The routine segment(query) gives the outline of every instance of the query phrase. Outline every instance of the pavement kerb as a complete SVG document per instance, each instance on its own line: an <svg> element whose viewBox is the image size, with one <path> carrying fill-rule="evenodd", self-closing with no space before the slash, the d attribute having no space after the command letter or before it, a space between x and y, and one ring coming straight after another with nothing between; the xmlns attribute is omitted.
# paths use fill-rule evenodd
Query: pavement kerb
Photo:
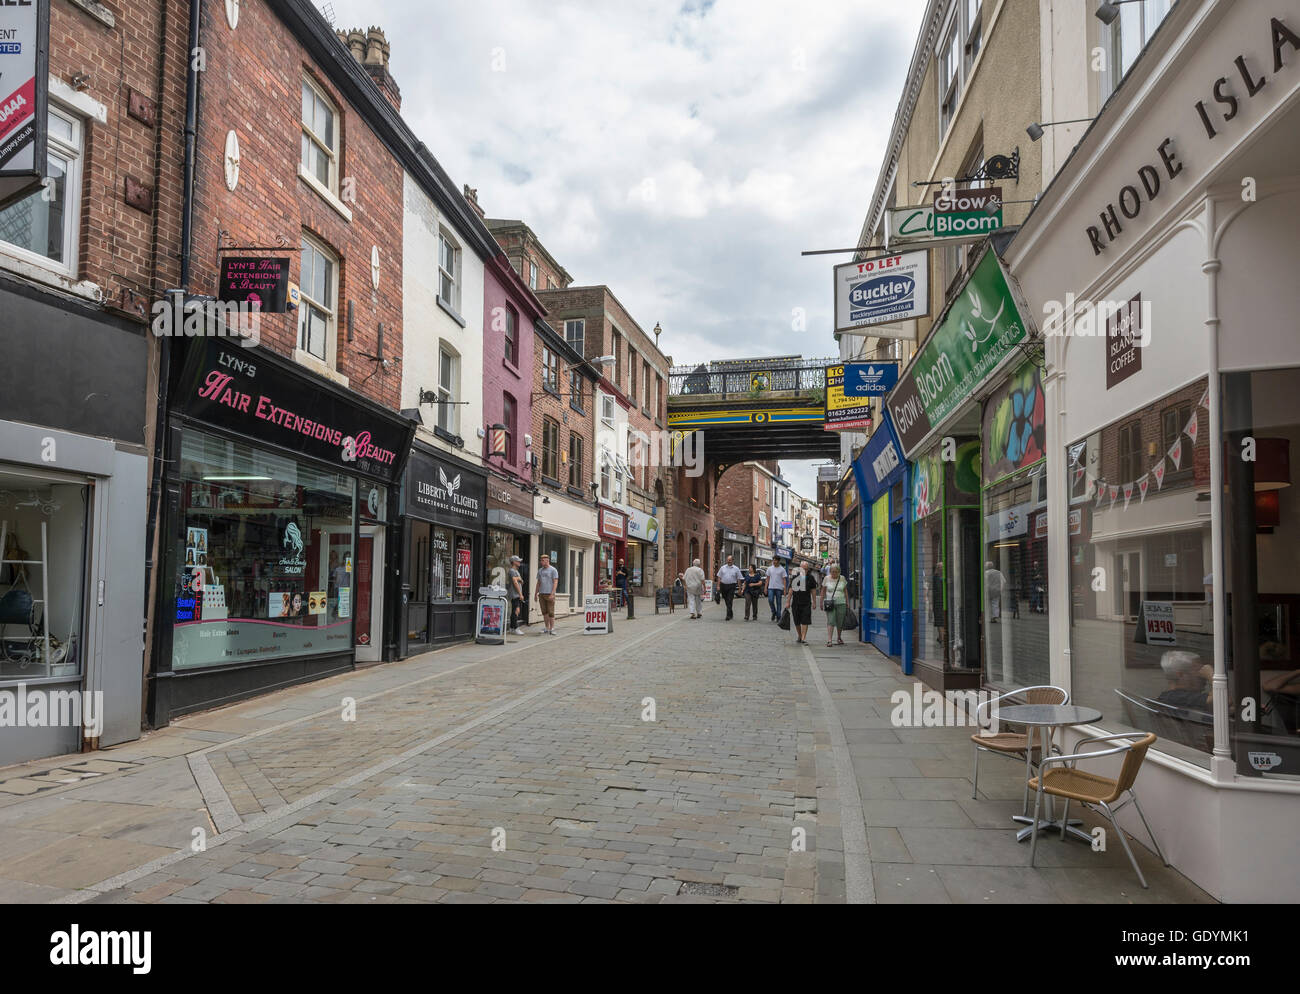
<svg viewBox="0 0 1300 994"><path fill-rule="evenodd" d="M630 642L621 644L593 660L559 674L531 690L421 744L357 772L288 805L258 815L209 839L204 852L244 835L270 827L293 818L297 813L339 791L363 782L411 759L463 735L594 669L616 662L621 654L658 634L657 628L646 632ZM74 892L51 903L60 904L79 904L184 860L196 853L182 849ZM284 725L294 724L305 719L296 719ZM671 619L670 624L683 619ZM499 659L504 653L491 658Z"/></svg>

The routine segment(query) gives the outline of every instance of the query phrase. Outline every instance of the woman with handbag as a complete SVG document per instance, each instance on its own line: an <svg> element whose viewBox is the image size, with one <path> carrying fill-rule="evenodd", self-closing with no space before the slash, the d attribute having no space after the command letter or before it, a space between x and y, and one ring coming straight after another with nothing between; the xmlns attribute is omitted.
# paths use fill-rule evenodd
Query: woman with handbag
<svg viewBox="0 0 1300 994"><path fill-rule="evenodd" d="M790 611L792 624L797 633L797 644L807 645L806 637L811 621L812 600L818 585L815 577L810 570L808 562L800 563L799 570L791 581L787 597L787 601Z"/></svg>
<svg viewBox="0 0 1300 994"><path fill-rule="evenodd" d="M822 588L822 608L826 612L827 632L827 647L834 644L845 645L842 636L847 608L847 584L841 576L838 565L831 565L828 570L828 575Z"/></svg>

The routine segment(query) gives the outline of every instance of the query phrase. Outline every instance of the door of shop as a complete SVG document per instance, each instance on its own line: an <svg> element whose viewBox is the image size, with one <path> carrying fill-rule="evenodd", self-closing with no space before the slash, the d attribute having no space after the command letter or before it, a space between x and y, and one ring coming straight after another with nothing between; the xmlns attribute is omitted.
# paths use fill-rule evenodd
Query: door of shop
<svg viewBox="0 0 1300 994"><path fill-rule="evenodd" d="M585 603L584 566L585 552L576 550L570 550L569 561L569 609L575 609Z"/></svg>
<svg viewBox="0 0 1300 994"><path fill-rule="evenodd" d="M382 526L362 526L360 534L352 587L355 605L354 639L357 662L380 662L382 647L383 591L382 574L377 575L377 566L384 562L384 534ZM345 612L340 608L340 617Z"/></svg>

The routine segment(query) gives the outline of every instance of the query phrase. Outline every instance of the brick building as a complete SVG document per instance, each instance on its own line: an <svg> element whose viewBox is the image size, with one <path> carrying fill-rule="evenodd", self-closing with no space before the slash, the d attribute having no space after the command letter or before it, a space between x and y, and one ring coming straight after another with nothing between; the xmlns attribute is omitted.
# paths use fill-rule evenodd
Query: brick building
<svg viewBox="0 0 1300 994"><path fill-rule="evenodd" d="M625 557L635 594L650 595L663 583L667 567L663 548L662 509L667 506L672 476L663 464L665 450L668 359L605 285L538 291L553 327L564 332L565 340L588 359L609 356L613 361L603 366L601 389L610 399L602 402L626 409L626 433L617 427L621 422L613 410L598 412L597 457L609 459L622 498L610 500L612 509L626 516L627 532L624 542L615 541L611 557L602 560L601 576L611 578L618 559Z"/></svg>
<svg viewBox="0 0 1300 994"><path fill-rule="evenodd" d="M102 689L104 723L98 735L78 727L0 728L0 765L134 739L140 732L142 658L140 636L145 598L149 475L158 345L146 332L151 302L179 280L182 137L185 105L186 3L126 0L107 6L52 0L47 24L36 20L42 6L6 10L34 53L48 31L48 74L31 78L39 107L41 83L48 89L48 114L30 125L47 136L47 158L30 162L47 183L0 206L0 492L0 559L25 561L0 564L0 596L25 581L35 598L30 626L6 627L0 689L22 680L56 692ZM20 51L6 54L5 74L16 81L33 70Z"/></svg>
<svg viewBox="0 0 1300 994"><path fill-rule="evenodd" d="M531 228L521 220L501 219L486 219L485 223L506 254L509 264L533 291L568 288L572 282L572 277L551 255Z"/></svg>

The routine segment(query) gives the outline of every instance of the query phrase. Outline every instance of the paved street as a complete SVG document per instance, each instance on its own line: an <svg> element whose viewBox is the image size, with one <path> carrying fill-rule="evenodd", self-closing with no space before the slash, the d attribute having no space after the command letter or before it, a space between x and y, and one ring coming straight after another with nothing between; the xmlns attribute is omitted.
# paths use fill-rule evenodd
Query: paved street
<svg viewBox="0 0 1300 994"><path fill-rule="evenodd" d="M1040 840L1038 869L1028 869L1028 845L1015 843L1010 817L1020 806L1019 765L993 757L982 762L979 800L971 800L969 728L894 728L889 693L906 686L893 662L857 643L842 647L798 647L771 623L722 622L722 609L710 605L703 620L648 614L618 625L612 637L583 637L574 619L560 622L561 638L526 636L503 648L465 645L341 676L177 722L128 746L0 771L0 900L94 902L781 902L1183 902L1208 900L1197 888L1138 847L1151 890L1141 890L1116 839L1104 853L1048 837ZM355 702L355 720L344 720L345 698Z"/></svg>

